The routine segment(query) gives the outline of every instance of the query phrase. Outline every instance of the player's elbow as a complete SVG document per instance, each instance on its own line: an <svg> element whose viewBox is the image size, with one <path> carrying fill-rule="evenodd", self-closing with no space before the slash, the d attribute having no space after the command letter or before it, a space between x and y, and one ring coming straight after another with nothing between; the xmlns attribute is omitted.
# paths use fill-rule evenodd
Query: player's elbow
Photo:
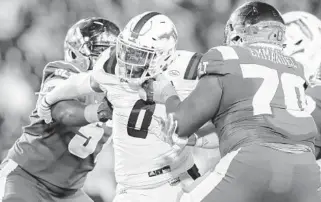
<svg viewBox="0 0 321 202"><path fill-rule="evenodd" d="M66 102L68 101L63 101L56 103L52 108L52 116L55 121L60 123L63 124L67 123L74 118L75 118L75 113L76 113L74 108L70 107L69 108Z"/></svg>
<svg viewBox="0 0 321 202"><path fill-rule="evenodd" d="M201 126L196 126L195 123L191 124L192 120L193 119L186 118L186 114L185 113L177 114L177 112L174 116L177 123L176 131L175 131L178 136L182 138L187 137L189 137L195 133ZM189 117L191 117L190 115Z"/></svg>

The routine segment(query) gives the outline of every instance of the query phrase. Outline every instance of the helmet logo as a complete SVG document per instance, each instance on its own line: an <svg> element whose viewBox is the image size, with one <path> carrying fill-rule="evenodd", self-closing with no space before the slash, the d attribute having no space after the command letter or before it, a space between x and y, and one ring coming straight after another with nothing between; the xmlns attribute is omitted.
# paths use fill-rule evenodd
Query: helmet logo
<svg viewBox="0 0 321 202"><path fill-rule="evenodd" d="M177 34L173 27L170 28L172 29L167 32L165 32L159 36L158 37L159 40L164 39L171 39L169 38L174 37L174 40L178 39L177 38Z"/></svg>
<svg viewBox="0 0 321 202"><path fill-rule="evenodd" d="M198 75L201 75L206 74L207 65L210 63L207 61L203 61L205 62L202 62L198 69Z"/></svg>
<svg viewBox="0 0 321 202"><path fill-rule="evenodd" d="M168 71L168 74L171 76L176 77L180 75L180 72L177 70L172 70Z"/></svg>

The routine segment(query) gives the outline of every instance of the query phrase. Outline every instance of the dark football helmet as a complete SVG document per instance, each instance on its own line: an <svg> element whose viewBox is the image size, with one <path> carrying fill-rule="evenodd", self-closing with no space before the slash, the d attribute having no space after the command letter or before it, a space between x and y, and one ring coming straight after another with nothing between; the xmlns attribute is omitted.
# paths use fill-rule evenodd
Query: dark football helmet
<svg viewBox="0 0 321 202"><path fill-rule="evenodd" d="M231 15L226 25L225 30L225 45L240 45L254 43L265 43L278 45L283 46L284 37L285 31L285 26L284 21L280 13L277 9L270 5L266 3L258 1L251 2L247 2L235 10Z"/></svg>
<svg viewBox="0 0 321 202"><path fill-rule="evenodd" d="M68 31L64 43L64 57L65 61L73 63L78 67L80 71L84 71L91 70L95 61L100 54L102 52L108 48L116 45L117 36L120 32L118 26L111 22L105 19L101 18L91 17L92 18L83 19L74 24Z"/></svg>

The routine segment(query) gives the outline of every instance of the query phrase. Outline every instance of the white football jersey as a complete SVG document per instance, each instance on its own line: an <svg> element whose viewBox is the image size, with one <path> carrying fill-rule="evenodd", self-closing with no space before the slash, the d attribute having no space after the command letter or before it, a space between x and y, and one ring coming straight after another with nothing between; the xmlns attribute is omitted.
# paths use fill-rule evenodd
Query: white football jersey
<svg viewBox="0 0 321 202"><path fill-rule="evenodd" d="M102 89L106 91L108 99L112 104L114 108L113 115L113 137L115 160L115 169L116 181L123 185L133 187L150 187L167 181L190 169L194 163L190 146L183 149L175 149L158 138L162 128L162 121L167 116L166 113L165 105L152 103L148 103L140 98L138 92L130 89L127 83L121 81L117 76L117 65L115 70L110 69L110 67L106 67L105 62L109 56L103 57L103 54L97 61L93 76L96 81L100 84ZM201 54L185 51L177 51L177 55L176 59L164 74L173 82L178 93L183 100L194 89L197 83L197 67L201 57Z"/></svg>

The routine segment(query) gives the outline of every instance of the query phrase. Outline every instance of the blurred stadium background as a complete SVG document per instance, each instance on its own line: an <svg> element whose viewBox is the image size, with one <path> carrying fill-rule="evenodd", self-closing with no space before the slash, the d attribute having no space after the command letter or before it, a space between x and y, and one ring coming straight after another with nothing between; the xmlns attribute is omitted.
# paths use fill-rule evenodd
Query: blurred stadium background
<svg viewBox="0 0 321 202"><path fill-rule="evenodd" d="M234 8L245 1L241 0L0 0L0 7L0 162L14 141L21 135L21 127L29 123L28 115L34 107L36 98L35 94L39 89L44 65L50 61L63 59L63 42L67 29L79 19L94 16L102 16L116 23L122 28L130 18L144 11L153 10L165 13L173 20L177 27L179 34L178 48L203 52L213 46L221 44L225 22ZM94 197L96 202L102 201L107 202L111 201L114 194L115 184L113 173L113 151L111 146L106 146L102 154L103 159L99 163L95 171L90 176L86 185L86 191ZM321 16L320 0L270 0L266 2L273 4L282 12L296 10L303 10ZM201 158L206 159L203 152ZM209 150L206 154L211 155Z"/></svg>

